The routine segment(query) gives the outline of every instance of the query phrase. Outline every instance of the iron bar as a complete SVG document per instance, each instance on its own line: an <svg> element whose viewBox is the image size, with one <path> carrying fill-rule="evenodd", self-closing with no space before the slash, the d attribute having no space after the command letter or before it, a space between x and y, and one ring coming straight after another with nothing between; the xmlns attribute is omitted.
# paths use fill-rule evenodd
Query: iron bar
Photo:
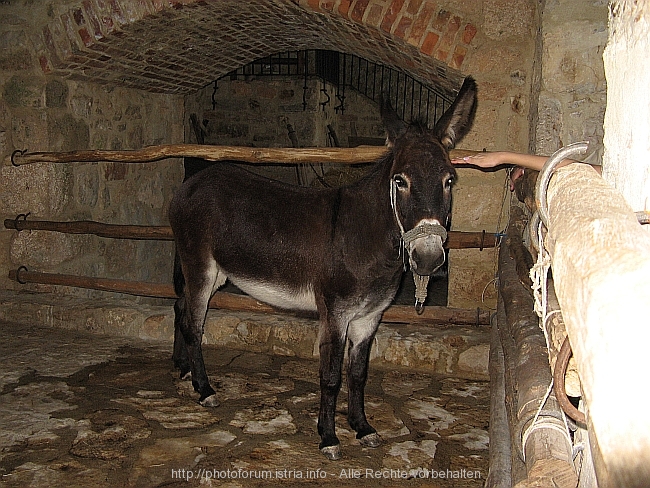
<svg viewBox="0 0 650 488"><path fill-rule="evenodd" d="M410 114L412 120L413 118L414 107L415 91L415 79L411 78L412 81L411 86L411 98L410 96L411 101L411 105Z"/></svg>
<svg viewBox="0 0 650 488"><path fill-rule="evenodd" d="M429 124L430 102L430 96L431 92L428 90L427 89L426 109L426 121L427 127ZM437 119L434 113L434 120L438 120ZM434 105L434 109L435 111L435 107Z"/></svg>
<svg viewBox="0 0 650 488"><path fill-rule="evenodd" d="M377 65L375 62L375 69L373 69L373 82L372 95L372 99L375 100L376 81L377 75L377 68L376 70Z"/></svg>

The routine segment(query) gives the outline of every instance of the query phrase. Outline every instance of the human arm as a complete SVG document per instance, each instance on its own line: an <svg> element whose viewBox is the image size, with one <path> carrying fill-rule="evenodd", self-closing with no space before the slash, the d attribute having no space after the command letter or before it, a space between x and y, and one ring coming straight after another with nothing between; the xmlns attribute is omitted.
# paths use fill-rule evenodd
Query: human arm
<svg viewBox="0 0 650 488"><path fill-rule="evenodd" d="M476 166L480 168L487 169L505 165L512 166L516 166L533 170L540 171L549 157L505 151L496 151L494 152L478 152L473 155L460 158L455 158L451 160L452 164L460 165L465 164ZM577 161L570 159L565 159L557 166L560 167ZM600 173L600 166L592 165L597 172Z"/></svg>
<svg viewBox="0 0 650 488"><path fill-rule="evenodd" d="M488 169L503 165L510 165L517 166L540 171L548 158L545 156L541 156L505 151L496 151L494 152L478 152L474 155L461 158L455 158L451 160L452 164L468 164L482 168Z"/></svg>

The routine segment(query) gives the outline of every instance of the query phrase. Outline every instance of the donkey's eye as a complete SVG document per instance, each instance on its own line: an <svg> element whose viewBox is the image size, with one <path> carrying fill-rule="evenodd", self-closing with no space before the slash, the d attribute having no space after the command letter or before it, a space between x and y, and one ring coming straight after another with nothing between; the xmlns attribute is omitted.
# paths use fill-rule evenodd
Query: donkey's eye
<svg viewBox="0 0 650 488"><path fill-rule="evenodd" d="M450 189L452 184L454 180L453 176L449 176L444 182L444 185L445 189Z"/></svg>
<svg viewBox="0 0 650 488"><path fill-rule="evenodd" d="M404 190L408 188L408 183L404 176L398 174L393 176L393 180L395 183L397 188L401 190Z"/></svg>

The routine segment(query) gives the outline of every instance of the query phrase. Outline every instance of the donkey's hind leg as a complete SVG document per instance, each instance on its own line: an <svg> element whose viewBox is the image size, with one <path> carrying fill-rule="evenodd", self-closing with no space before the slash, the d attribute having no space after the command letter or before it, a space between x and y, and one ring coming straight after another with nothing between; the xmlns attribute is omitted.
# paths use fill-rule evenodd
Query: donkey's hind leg
<svg viewBox="0 0 650 488"><path fill-rule="evenodd" d="M175 317L174 324L174 346L172 360L173 358L174 367L180 371L180 379L184 380L191 379L191 367L187 348L181 330L181 324L183 315L185 312L185 300L183 296L177 300L174 306Z"/></svg>
<svg viewBox="0 0 650 488"><path fill-rule="evenodd" d="M191 373L193 387L200 395L200 403L205 406L219 406L214 391L209 382L204 363L201 346L204 324L210 299L216 288L225 282L225 278L219 271L214 259L210 258L205 260L183 263L183 272L185 279L185 286L182 296L177 300L175 308L178 314L179 346L184 342ZM182 369L185 355L179 351L179 355L174 358L179 360Z"/></svg>
<svg viewBox="0 0 650 488"><path fill-rule="evenodd" d="M180 325L185 308L185 299L177 300L174 307L175 316L174 323L174 346L172 359L176 369L180 370L180 379L191 379L191 370L189 358L185 342L182 335ZM175 253L173 278L174 282L174 288L177 296L182 297L184 293L185 281L182 270L181 262L179 254Z"/></svg>
<svg viewBox="0 0 650 488"><path fill-rule="evenodd" d="M368 366L371 346L380 320L380 314L352 321L348 329L348 338L349 342L347 379L348 387L348 423L357 433L356 437L360 442L362 446L374 448L380 446L381 440L375 429L367 422L364 405L365 401L365 388L367 380Z"/></svg>

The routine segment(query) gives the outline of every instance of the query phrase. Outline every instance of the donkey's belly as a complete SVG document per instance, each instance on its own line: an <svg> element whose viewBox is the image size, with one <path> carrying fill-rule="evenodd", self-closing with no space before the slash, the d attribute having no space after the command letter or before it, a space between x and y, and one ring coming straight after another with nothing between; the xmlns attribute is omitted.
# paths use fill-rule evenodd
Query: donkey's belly
<svg viewBox="0 0 650 488"><path fill-rule="evenodd" d="M252 297L266 303L279 308L290 310L317 311L315 296L312 288L293 290L285 286L228 276L231 282L241 290Z"/></svg>

